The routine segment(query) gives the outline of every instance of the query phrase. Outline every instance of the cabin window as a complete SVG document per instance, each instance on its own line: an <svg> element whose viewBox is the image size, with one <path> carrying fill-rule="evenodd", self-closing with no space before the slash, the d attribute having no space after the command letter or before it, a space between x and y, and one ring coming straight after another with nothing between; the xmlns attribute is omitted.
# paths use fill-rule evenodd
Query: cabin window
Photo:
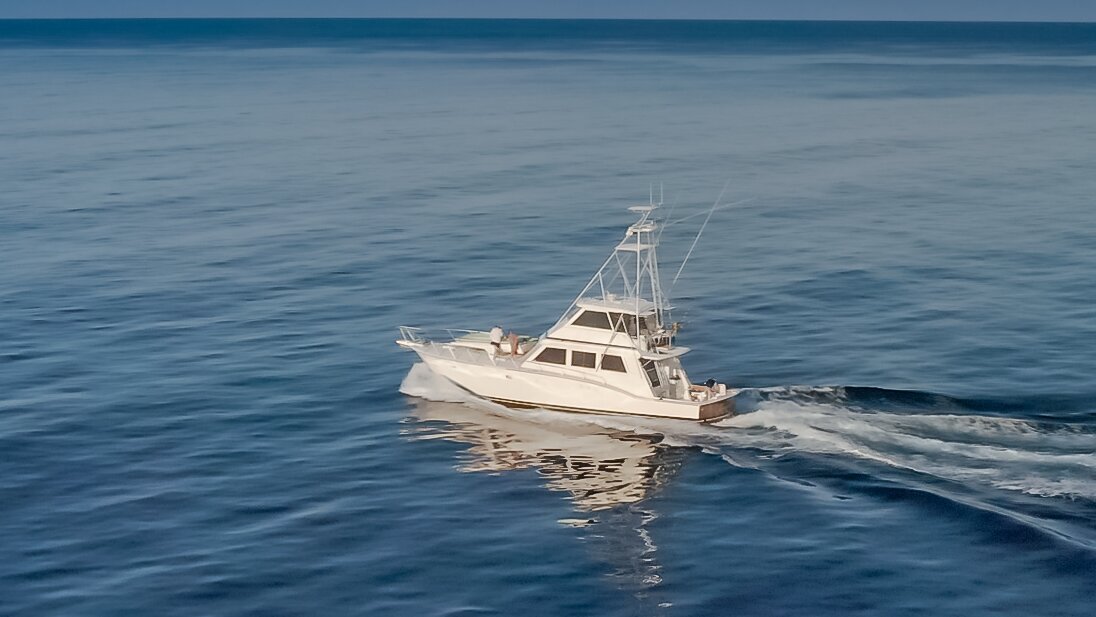
<svg viewBox="0 0 1096 617"><path fill-rule="evenodd" d="M595 368L596 364L596 354L585 352L572 350L571 355L571 365L574 366L589 368Z"/></svg>
<svg viewBox="0 0 1096 617"><path fill-rule="evenodd" d="M643 360L642 365L653 388L657 388L661 386L661 382L659 376L656 363L652 360Z"/></svg>
<svg viewBox="0 0 1096 617"><path fill-rule="evenodd" d="M566 350L561 348L557 348L547 347L534 360L538 362L557 364L566 364Z"/></svg>
<svg viewBox="0 0 1096 617"><path fill-rule="evenodd" d="M614 312L609 314L609 318L615 331L620 332L625 332L632 337L636 336L636 317L632 315ZM656 324L656 319L654 315L650 315L639 318L639 331L644 334L648 334L654 331Z"/></svg>
<svg viewBox="0 0 1096 617"><path fill-rule="evenodd" d="M606 354L602 356L601 367L604 370L620 372L626 372L624 363L621 357L613 355Z"/></svg>
<svg viewBox="0 0 1096 617"><path fill-rule="evenodd" d="M579 326L609 330L611 327L609 320L609 316L603 312L586 310L572 323Z"/></svg>
<svg viewBox="0 0 1096 617"><path fill-rule="evenodd" d="M609 314L614 330L618 332L626 332L631 336L635 336L635 320L634 316L633 316L615 312Z"/></svg>

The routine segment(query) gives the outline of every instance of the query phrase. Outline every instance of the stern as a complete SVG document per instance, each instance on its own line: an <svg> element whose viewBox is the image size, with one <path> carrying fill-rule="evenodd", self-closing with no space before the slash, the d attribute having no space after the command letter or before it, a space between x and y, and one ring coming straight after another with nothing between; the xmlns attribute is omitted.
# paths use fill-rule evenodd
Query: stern
<svg viewBox="0 0 1096 617"><path fill-rule="evenodd" d="M702 422L712 422L729 417L734 416L735 406L733 395L725 399L704 404L699 407L699 415L698 419Z"/></svg>

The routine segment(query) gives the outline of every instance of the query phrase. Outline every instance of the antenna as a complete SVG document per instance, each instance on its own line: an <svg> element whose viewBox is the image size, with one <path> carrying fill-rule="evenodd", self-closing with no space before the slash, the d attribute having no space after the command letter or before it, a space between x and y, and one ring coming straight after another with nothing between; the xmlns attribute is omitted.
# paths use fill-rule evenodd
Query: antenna
<svg viewBox="0 0 1096 617"><path fill-rule="evenodd" d="M678 203L679 198L675 198L675 201L672 203L666 218L667 222L672 217ZM656 244L660 242L661 236L668 224L664 224L660 224L658 234L655 238Z"/></svg>

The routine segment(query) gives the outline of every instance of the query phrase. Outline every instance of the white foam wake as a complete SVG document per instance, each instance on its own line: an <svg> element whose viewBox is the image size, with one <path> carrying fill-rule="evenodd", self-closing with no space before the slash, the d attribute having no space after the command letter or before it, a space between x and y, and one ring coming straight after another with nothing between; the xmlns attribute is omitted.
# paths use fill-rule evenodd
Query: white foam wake
<svg viewBox="0 0 1096 617"><path fill-rule="evenodd" d="M1096 499L1096 432L1074 426L1037 424L1017 419L969 415L923 415L875 412L852 409L836 404L786 400L760 401L756 410L710 425L684 421L611 415L601 416L534 410L513 411L472 395L430 371L425 365L415 364L401 385L401 392L429 400L468 404L535 422L554 424L589 424L613 430L662 435L662 444L696 448L726 456L736 449L760 450L766 458L794 452L850 456L961 483L987 486L1039 496ZM732 456L736 464L750 465L743 456Z"/></svg>
<svg viewBox="0 0 1096 617"><path fill-rule="evenodd" d="M757 411L732 418L719 424L726 428L764 429L768 433L758 436L759 445L778 452L790 450L851 455L963 483L972 482L1035 495L1096 499L1096 434L1068 425L1046 426L1015 419L964 415L908 415L855 410L833 405L775 401L761 403Z"/></svg>
<svg viewBox="0 0 1096 617"><path fill-rule="evenodd" d="M445 402L462 403L475 405L488 403L457 386L448 380L434 373L424 363L415 363L401 383L400 390L404 394L434 401Z"/></svg>

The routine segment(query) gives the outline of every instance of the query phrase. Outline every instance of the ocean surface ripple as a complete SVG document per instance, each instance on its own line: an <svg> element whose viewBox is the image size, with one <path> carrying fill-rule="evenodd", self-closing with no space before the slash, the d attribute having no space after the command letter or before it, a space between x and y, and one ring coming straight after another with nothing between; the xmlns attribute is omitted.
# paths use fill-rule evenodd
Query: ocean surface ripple
<svg viewBox="0 0 1096 617"><path fill-rule="evenodd" d="M185 21L0 21L0 252L0 342L0 615L476 615L1091 615L1096 590L1096 228L1093 144L1096 138L1096 26L1081 24L812 24L764 22ZM625 209L662 182L677 219L706 211L727 180L729 207L714 216L672 295L691 374L740 386L738 416L713 424L506 410L454 389L393 344L398 324L478 328L500 323L534 335L551 325L631 220ZM702 218L668 228L662 238L667 271L676 271Z"/></svg>

